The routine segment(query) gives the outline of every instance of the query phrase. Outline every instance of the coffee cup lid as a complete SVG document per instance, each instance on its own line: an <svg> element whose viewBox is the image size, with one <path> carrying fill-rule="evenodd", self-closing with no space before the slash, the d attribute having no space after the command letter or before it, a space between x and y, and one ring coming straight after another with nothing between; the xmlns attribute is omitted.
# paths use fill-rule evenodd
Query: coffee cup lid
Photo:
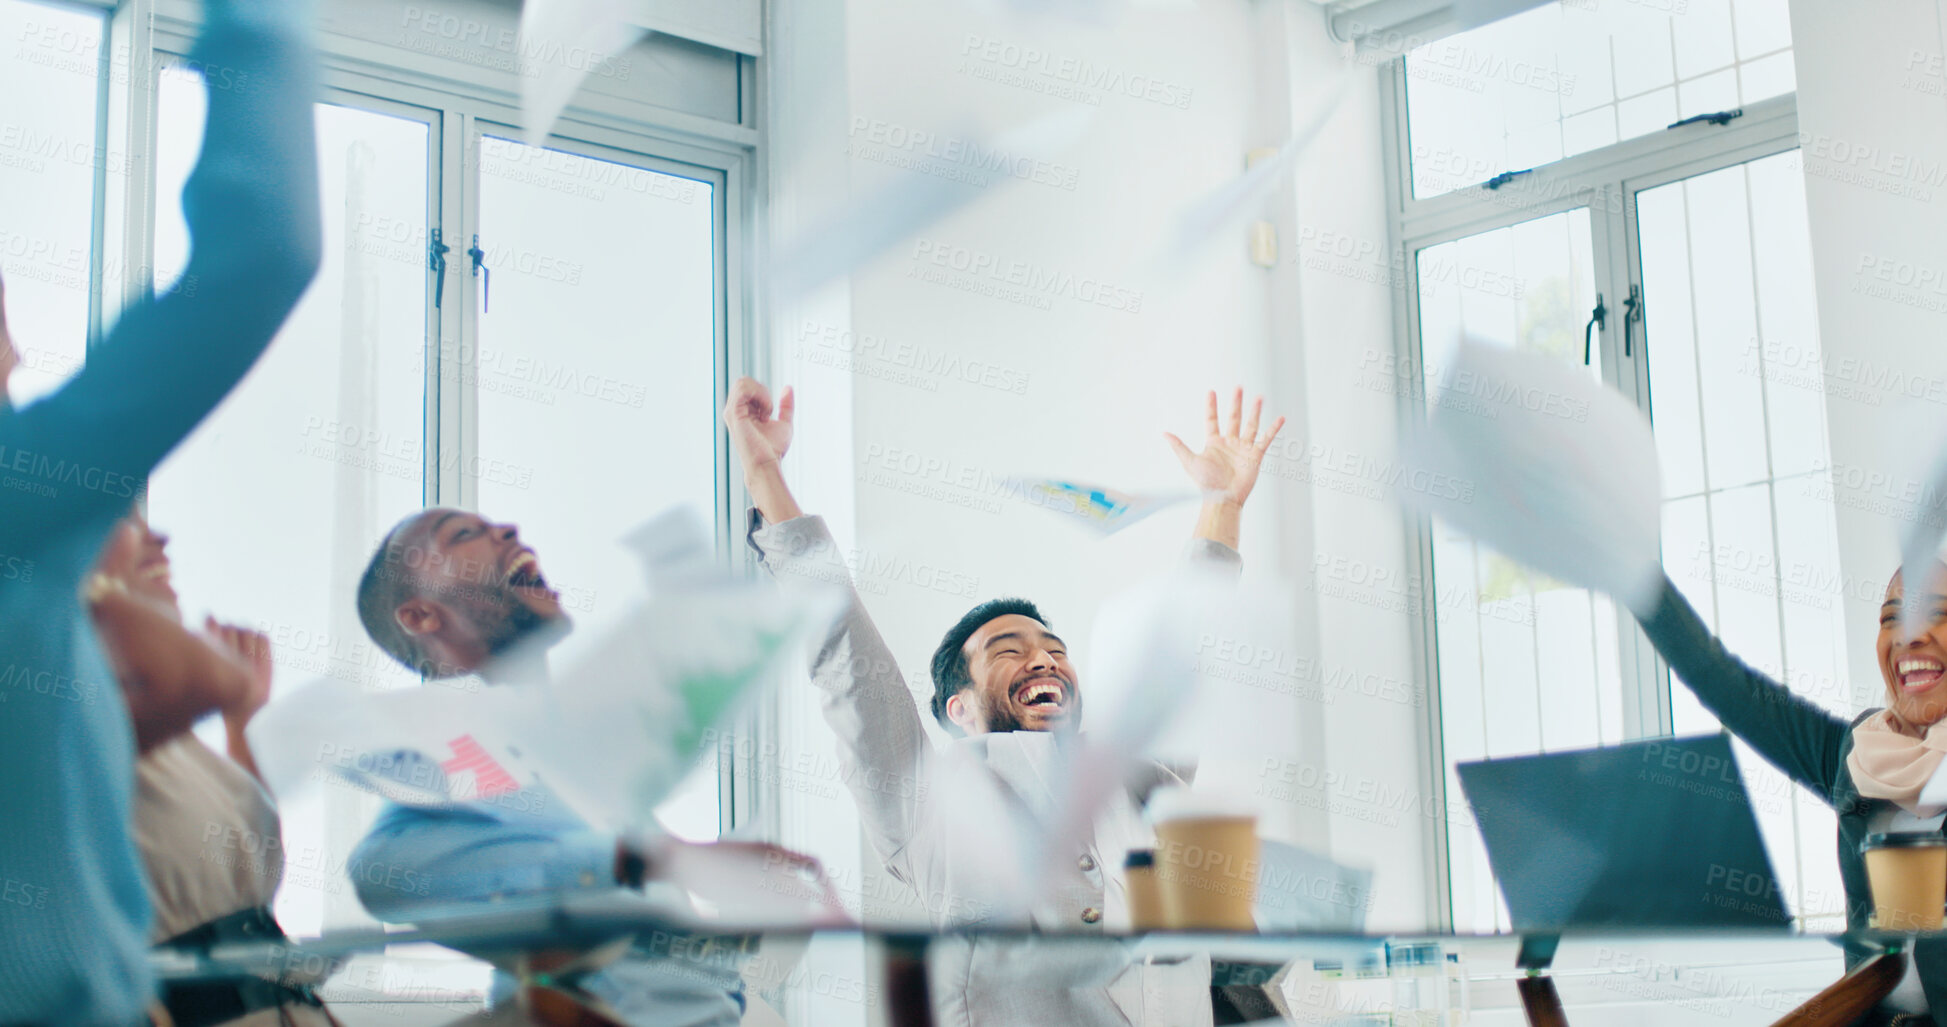
<svg viewBox="0 0 1947 1027"><path fill-rule="evenodd" d="M1125 869L1130 869L1144 867L1153 867L1155 860L1155 853L1153 849L1133 849L1128 852L1125 858Z"/></svg>
<svg viewBox="0 0 1947 1027"><path fill-rule="evenodd" d="M1256 809L1248 799L1232 794L1185 786L1176 785L1157 788L1151 792L1146 805L1146 812L1151 823L1161 823L1173 820L1205 818L1234 818L1255 817Z"/></svg>
<svg viewBox="0 0 1947 1027"><path fill-rule="evenodd" d="M1947 846L1947 837L1938 832L1893 832L1868 835L1861 846L1861 850L1885 848L1902 848Z"/></svg>

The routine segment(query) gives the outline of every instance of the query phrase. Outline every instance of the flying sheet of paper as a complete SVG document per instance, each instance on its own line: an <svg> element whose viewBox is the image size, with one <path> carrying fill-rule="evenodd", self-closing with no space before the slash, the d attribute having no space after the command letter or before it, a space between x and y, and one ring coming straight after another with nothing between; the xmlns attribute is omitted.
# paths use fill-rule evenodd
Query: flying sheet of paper
<svg viewBox="0 0 1947 1027"><path fill-rule="evenodd" d="M727 927L753 929L826 929L853 925L827 875L816 865L774 845L727 840L704 844L680 842L651 849L659 881L685 890L703 909L699 910L709 922Z"/></svg>
<svg viewBox="0 0 1947 1027"><path fill-rule="evenodd" d="M850 274L888 249L969 204L1017 181L1015 176L993 168L1022 156L1054 161L1080 138L1093 118L1093 109L1078 106L1046 115L989 139L974 133L944 132L941 142L958 142L959 159L934 159L940 170L964 172L953 176L912 171L891 173L870 187L855 187L851 199L811 229L778 247L769 268L773 302L787 303L830 281Z"/></svg>
<svg viewBox="0 0 1947 1027"><path fill-rule="evenodd" d="M811 635L837 615L842 603L836 592L799 591L788 594L725 576L727 580L712 587L675 590L652 597L576 662L557 673L553 699L557 730L547 735L548 746L534 746L536 757L553 769L556 790L592 824L623 829L649 825L655 808L696 762L715 730L726 729L746 697L800 656Z"/></svg>
<svg viewBox="0 0 1947 1027"><path fill-rule="evenodd" d="M1638 612L1650 608L1660 584L1660 470L1650 425L1639 410L1576 363L1467 339L1460 344L1455 365L1432 392L1436 404L1426 424L1407 433L1395 495L1404 506L1431 514L1519 562L1563 582L1608 593Z"/></svg>
<svg viewBox="0 0 1947 1027"><path fill-rule="evenodd" d="M1090 636L1090 657L1086 674L1092 706L1098 712L1087 730L1069 748L1065 767L1048 776L1062 785L1057 808L1044 831L1034 881L1051 885L1062 877L1054 871L1093 835L1095 822L1116 791L1126 786L1138 764L1193 693L1195 681L1195 611L1232 587L1219 572L1191 565L1108 598L1099 611Z"/></svg>
<svg viewBox="0 0 1947 1027"><path fill-rule="evenodd" d="M1306 121L1270 158L1258 162L1237 178L1197 201L1178 215L1160 262L1167 266L1180 266L1192 260L1212 239L1244 222L1276 187L1288 181L1299 159L1317 138L1361 76L1349 72L1341 75L1337 85Z"/></svg>
<svg viewBox="0 0 1947 1027"><path fill-rule="evenodd" d="M1189 491L1170 493L1142 494L1124 492L1104 486L1062 479L1011 477L1003 482L1005 494L1022 502L1074 520L1104 537L1120 531L1167 507L1201 498L1198 493Z"/></svg>
<svg viewBox="0 0 1947 1027"><path fill-rule="evenodd" d="M1891 454L1885 474L1901 490L1918 496L1900 534L1900 572L1905 588L1901 614L1902 626L1912 635L1923 631L1929 612L1926 583L1933 581L1937 563L1943 558L1942 544L1947 538L1947 429L1930 403L1916 402L1899 411L1893 419L1896 429L1878 452Z"/></svg>
<svg viewBox="0 0 1947 1027"><path fill-rule="evenodd" d="M1253 912L1260 933L1333 932L1357 934L1363 930L1371 896L1372 871L1344 866L1326 857L1298 847L1267 839L1260 840L1258 889Z"/></svg>
<svg viewBox="0 0 1947 1027"><path fill-rule="evenodd" d="M1287 756L1300 747L1303 718L1320 716L1321 709L1337 698L1315 653L1302 646L1296 627L1300 620L1293 602L1295 584L1254 580L1207 591L1194 606L1181 612L1194 637L1194 679L1187 698L1145 753L1167 761L1193 763L1217 755L1248 760L1267 755Z"/></svg>
<svg viewBox="0 0 1947 1027"><path fill-rule="evenodd" d="M553 126L589 73L605 59L622 53L648 33L632 21L627 0L524 0L518 36L522 85L522 116L525 127L524 140L530 146L543 146Z"/></svg>
<svg viewBox="0 0 1947 1027"><path fill-rule="evenodd" d="M510 726L546 717L544 697L530 690L510 688L487 689L478 679L468 677L397 691L370 694L355 682L327 679L304 686L267 705L250 723L246 732L267 786L280 797L294 796L323 781L349 784L405 805L439 806L485 799L536 785L541 771L525 755L509 748Z"/></svg>
<svg viewBox="0 0 1947 1027"><path fill-rule="evenodd" d="M951 745L934 749L923 758L920 783L933 809L953 812L939 817L940 852L981 853L983 858L952 860L953 879L942 890L953 899L928 911L949 926L980 926L992 928L1027 928L1034 899L1039 842L1044 833L1044 823L1014 800L973 746ZM1003 746L1022 741L1033 747L1053 740L1044 736L1036 739L995 738Z"/></svg>

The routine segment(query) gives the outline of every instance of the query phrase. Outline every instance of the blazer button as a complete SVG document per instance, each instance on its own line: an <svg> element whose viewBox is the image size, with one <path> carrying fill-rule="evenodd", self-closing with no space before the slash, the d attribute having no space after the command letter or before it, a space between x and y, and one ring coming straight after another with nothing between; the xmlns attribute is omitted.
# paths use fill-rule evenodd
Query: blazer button
<svg viewBox="0 0 1947 1027"><path fill-rule="evenodd" d="M1091 855L1084 853L1078 860L1078 868L1085 872L1094 870L1096 866L1096 862Z"/></svg>
<svg viewBox="0 0 1947 1027"><path fill-rule="evenodd" d="M1102 913L1094 907L1084 908L1081 914L1081 918L1084 923L1091 924L1098 923L1101 919Z"/></svg>

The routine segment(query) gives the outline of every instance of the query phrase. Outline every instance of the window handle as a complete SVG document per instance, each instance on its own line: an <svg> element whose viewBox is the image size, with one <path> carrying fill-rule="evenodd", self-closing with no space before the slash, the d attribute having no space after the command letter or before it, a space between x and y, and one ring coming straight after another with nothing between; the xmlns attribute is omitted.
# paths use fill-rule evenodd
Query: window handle
<svg viewBox="0 0 1947 1027"><path fill-rule="evenodd" d="M441 229L435 228L431 230L428 251L428 268L435 273L435 308L440 308L443 303L443 291L447 267L446 254L450 252L451 247L443 243Z"/></svg>
<svg viewBox="0 0 1947 1027"><path fill-rule="evenodd" d="M1596 305L1592 311L1590 319L1585 328L1585 366L1590 365L1592 353L1592 340L1593 332L1596 328L1600 327L1606 330L1606 316L1608 312L1602 294L1598 292Z"/></svg>
<svg viewBox="0 0 1947 1027"><path fill-rule="evenodd" d="M1483 182L1483 188L1493 191L1497 191L1504 186L1510 183L1515 177L1532 173L1533 169L1528 169L1504 171Z"/></svg>
<svg viewBox="0 0 1947 1027"><path fill-rule="evenodd" d="M1631 284L1629 295L1625 301L1624 321L1625 343L1625 358L1632 355L1633 330L1632 324L1641 322L1643 315L1640 288L1637 284Z"/></svg>
<svg viewBox="0 0 1947 1027"><path fill-rule="evenodd" d="M486 252L479 245L479 236L474 234L472 245L467 254L471 259L473 277L482 278L482 307L483 313L490 309L490 289L491 269L485 265Z"/></svg>
<svg viewBox="0 0 1947 1027"><path fill-rule="evenodd" d="M1706 123L1718 126L1726 125L1732 120L1743 116L1742 108L1713 113L1697 115L1674 122L1667 126L1667 130L1698 123Z"/></svg>

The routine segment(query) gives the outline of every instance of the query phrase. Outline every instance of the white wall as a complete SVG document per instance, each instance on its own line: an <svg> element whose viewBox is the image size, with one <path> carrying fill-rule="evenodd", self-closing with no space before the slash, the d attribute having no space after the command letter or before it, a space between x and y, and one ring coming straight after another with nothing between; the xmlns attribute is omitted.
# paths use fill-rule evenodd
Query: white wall
<svg viewBox="0 0 1947 1027"><path fill-rule="evenodd" d="M1294 33L1292 66L1308 70L1293 85L1300 111L1309 111L1329 96L1339 73L1355 74L1355 84L1318 143L1319 157L1302 165L1297 182L1297 229L1287 259L1299 270L1299 336L1308 365L1305 436L1285 448L1279 468L1306 480L1315 521L1315 548L1293 572L1317 602L1320 666L1331 702L1324 707L1325 744L1317 761L1339 859L1367 861L1376 871L1370 924L1408 930L1437 924L1431 878L1435 820L1445 815L1428 791L1427 691L1414 670L1411 618L1432 590L1414 587L1403 515L1376 482L1394 459L1401 398L1388 385L1404 380L1385 362L1396 346L1393 313L1396 291L1407 287L1410 265L1395 255L1389 237L1379 71L1364 64L1342 73L1340 56L1316 22Z"/></svg>
<svg viewBox="0 0 1947 1027"><path fill-rule="evenodd" d="M1179 210L1242 172L1247 150L1279 144L1333 93L1346 66L1314 4L1207 0L1181 7L1102 4L1103 22L1006 3L913 5L890 0L830 0L844 11L843 59L824 60L772 32L772 196L787 196L799 227L816 220L796 186L848 160L851 193L872 196L904 176L952 170L951 161L900 139L992 136L1062 109L1094 112L1077 143L1042 154L1049 181L990 183L980 199L901 243L813 302L774 316L773 379L800 383L801 425L789 474L823 482L818 503L853 554L866 601L923 703L928 659L943 630L977 601L1015 593L1036 599L1087 666L1087 629L1103 599L1176 561L1195 514L1181 506L1101 542L1051 515L997 495L1008 474L1070 475L1140 492L1184 486L1161 432L1198 439L1203 391L1243 384L1293 421L1267 464L1243 526L1247 578L1283 582L1292 608L1289 642L1273 673L1298 692L1285 759L1205 760L1200 776L1259 796L1269 832L1378 869L1372 924L1407 928L1427 923L1421 749L1425 710L1414 704L1406 613L1365 602L1323 599L1312 586L1315 553L1401 569L1406 554L1399 514L1385 501L1314 486L1316 454L1389 454L1397 397L1351 386L1363 359L1393 346L1389 284L1349 280L1303 261L1321 229L1387 239L1376 71L1357 66L1355 87L1295 177L1265 203L1282 245L1275 269L1249 263L1242 225L1178 268L1158 260ZM972 290L1009 284L952 268L970 259L1075 283L1066 293L1019 281L1001 297ZM955 358L992 366L986 384L923 370ZM850 412L849 438L825 421L833 405ZM858 867L860 885L880 898L869 857ZM786 803L825 809L828 801L787 794ZM844 474L853 511L832 491ZM815 117L816 133L783 120ZM773 242L791 235L773 220Z"/></svg>
<svg viewBox="0 0 1947 1027"><path fill-rule="evenodd" d="M1930 0L1844 5L1794 0L1790 9L1797 61L1799 125L1816 275L1840 553L1845 584L1848 663L1854 700L1863 707L1885 704L1874 647L1881 590L1898 561L1897 543L1924 492L1903 464L1929 443L1906 430L1913 416L1939 439L1947 411L1947 128L1946 5Z"/></svg>

